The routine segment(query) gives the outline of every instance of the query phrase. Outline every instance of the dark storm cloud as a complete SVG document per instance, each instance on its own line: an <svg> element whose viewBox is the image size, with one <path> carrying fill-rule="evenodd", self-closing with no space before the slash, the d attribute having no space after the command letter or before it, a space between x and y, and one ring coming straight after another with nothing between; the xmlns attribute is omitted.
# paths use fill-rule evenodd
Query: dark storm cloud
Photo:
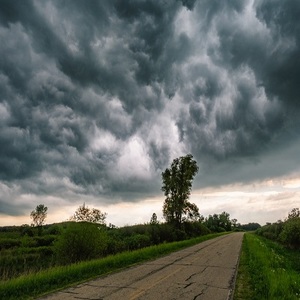
<svg viewBox="0 0 300 300"><path fill-rule="evenodd" d="M295 126L298 113L298 108L293 107L298 104L299 86L298 82L299 60L298 25L292 26L296 18L289 19L289 11L299 9L299 3L295 1L281 2L278 6L272 1L265 1L254 7L257 11L250 16L248 12L250 1L236 2L202 1L196 8L197 12L205 21L200 23L199 30L207 44L204 48L208 56L208 66L204 64L195 65L189 69L195 71L186 80L197 82L196 78L203 78L201 86L194 85L195 93L191 96L193 100L189 107L189 113L182 114L178 123L182 133L191 144L194 153L198 153L199 159L203 153L213 153L219 158L239 155L243 156L256 154L272 141L285 126ZM208 43L213 34L217 42ZM257 15L260 19L253 19ZM224 96L229 99L223 101ZM188 123L191 118L194 122ZM298 128L289 128L294 131ZM293 105L292 109L289 104Z"/></svg>
<svg viewBox="0 0 300 300"><path fill-rule="evenodd" d="M99 196L103 201L136 200L160 192L160 173L175 157L191 151L201 165L199 177L203 185L229 183L240 179L250 180L256 176L267 177L281 172L273 168L269 175L260 168L258 175L250 166L274 148L284 150L283 144L299 139L299 47L300 27L297 20L300 5L297 0L279 1L207 1L184 0L180 1L27 1L0 1L0 10L0 99L0 179L3 188L0 192L1 212L12 214L14 206L26 207L26 203L18 199L18 195L52 195L73 201L88 195ZM231 170L225 181L220 174L227 174ZM291 170L292 166L287 167L283 172ZM245 169L253 171L246 175ZM207 181L202 177L207 173Z"/></svg>
<svg viewBox="0 0 300 300"><path fill-rule="evenodd" d="M300 56L299 52L300 42L300 26L298 17L300 12L300 5L299 1L292 0L284 1L276 1L263 1L257 2L257 15L260 20L265 23L271 34L274 41L274 48L267 61L267 68L266 72L263 72L263 80L265 84L267 93L274 96L278 96L283 101L299 108L299 99L300 87L299 83L300 69ZM276 47L276 41L279 41L279 47Z"/></svg>

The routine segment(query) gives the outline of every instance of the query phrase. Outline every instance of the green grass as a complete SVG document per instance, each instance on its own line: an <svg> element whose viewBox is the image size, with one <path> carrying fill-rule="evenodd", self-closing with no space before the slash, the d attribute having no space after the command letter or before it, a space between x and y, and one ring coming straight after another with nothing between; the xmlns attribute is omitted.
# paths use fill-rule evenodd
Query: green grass
<svg viewBox="0 0 300 300"><path fill-rule="evenodd" d="M244 299L258 300L269 299L290 299L300 299L300 272L299 251L288 250L279 244L253 234L247 233L244 237L237 279L236 289L234 297L235 300Z"/></svg>
<svg viewBox="0 0 300 300"><path fill-rule="evenodd" d="M99 276L105 274L124 268L137 263L156 258L204 241L225 234L223 233L206 235L201 237L183 241L163 244L129 252L126 252L100 259L78 263L67 266L54 267L37 273L21 276L8 281L4 281L0 282L0 299L33 299L33 298L49 292L61 289Z"/></svg>

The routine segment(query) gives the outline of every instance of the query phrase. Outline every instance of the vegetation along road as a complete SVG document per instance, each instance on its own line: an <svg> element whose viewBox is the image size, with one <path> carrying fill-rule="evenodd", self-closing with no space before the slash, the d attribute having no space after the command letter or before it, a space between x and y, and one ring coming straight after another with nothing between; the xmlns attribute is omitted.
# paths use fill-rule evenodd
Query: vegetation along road
<svg viewBox="0 0 300 300"><path fill-rule="evenodd" d="M102 277L56 293L39 299L55 300L84 299L115 299L211 299L217 300L230 299L233 292L235 278L243 236L243 233L234 233L225 235L173 253L170 255L106 276Z"/></svg>

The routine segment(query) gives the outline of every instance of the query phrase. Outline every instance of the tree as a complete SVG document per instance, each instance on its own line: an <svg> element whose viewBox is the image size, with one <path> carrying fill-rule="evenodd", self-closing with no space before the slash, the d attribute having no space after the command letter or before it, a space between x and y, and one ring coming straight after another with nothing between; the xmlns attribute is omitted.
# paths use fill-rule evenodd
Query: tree
<svg viewBox="0 0 300 300"><path fill-rule="evenodd" d="M207 219L206 217L205 224L211 231L216 232L229 231L231 230L231 226L232 224L230 220L230 216L229 213L225 212L222 212L222 213L218 215L218 214L209 215Z"/></svg>
<svg viewBox="0 0 300 300"><path fill-rule="evenodd" d="M226 230L226 231L230 231L231 229L232 224L230 220L230 216L229 213L228 213L224 211L225 212L222 212L219 216L220 224L218 225Z"/></svg>
<svg viewBox="0 0 300 300"><path fill-rule="evenodd" d="M98 225L85 222L80 223L70 223L65 230L59 237L57 242L55 244L55 252L59 263L67 264L90 259L96 258L103 255L107 246L107 242L108 238L106 233L104 230L100 230Z"/></svg>
<svg viewBox="0 0 300 300"><path fill-rule="evenodd" d="M159 224L159 220L158 222L156 213L153 213L151 219L150 218L150 223L151 225L155 225Z"/></svg>
<svg viewBox="0 0 300 300"><path fill-rule="evenodd" d="M91 209L86 206L85 207L85 203L77 209L74 214L70 219L70 220L78 222L85 222L96 223L100 224L105 225L105 221L107 214L108 213L103 213L98 209L93 208Z"/></svg>
<svg viewBox="0 0 300 300"><path fill-rule="evenodd" d="M47 210L49 209L42 204L38 205L37 205L36 209L31 212L30 216L33 220L33 225L38 226L36 227L41 227L44 223L47 216Z"/></svg>
<svg viewBox="0 0 300 300"><path fill-rule="evenodd" d="M295 218L299 218L300 216L300 212L299 208L293 208L289 214L288 215L288 220L291 219Z"/></svg>
<svg viewBox="0 0 300 300"><path fill-rule="evenodd" d="M163 180L162 190L166 198L164 202L163 209L163 213L164 217L168 223L172 223L178 228L180 228L183 222L189 219L196 219L200 217L199 211L198 207L194 204L188 201L191 192L192 186L192 181L199 169L196 162L191 154L178 158L174 159L172 163L170 168L167 168L162 174L162 182Z"/></svg>
<svg viewBox="0 0 300 300"><path fill-rule="evenodd" d="M293 217L291 218L290 218L284 223L282 232L280 233L279 238L282 242L286 244L292 248L295 248L300 249L300 218L298 217Z"/></svg>
<svg viewBox="0 0 300 300"><path fill-rule="evenodd" d="M234 230L235 229L238 227L237 223L238 225L237 220L236 218L233 219L231 219L231 223Z"/></svg>

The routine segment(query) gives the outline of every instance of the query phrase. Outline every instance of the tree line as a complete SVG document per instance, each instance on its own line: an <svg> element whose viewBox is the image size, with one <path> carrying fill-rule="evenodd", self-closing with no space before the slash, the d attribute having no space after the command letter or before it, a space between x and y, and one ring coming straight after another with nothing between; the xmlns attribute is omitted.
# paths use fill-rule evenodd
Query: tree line
<svg viewBox="0 0 300 300"><path fill-rule="evenodd" d="M196 162L191 154L174 159L170 167L165 170L162 174L162 190L164 193L165 198L162 211L165 221L178 230L183 229L186 222L202 222L212 231L229 231L234 224L235 227L235 220L230 220L228 213L222 212L220 215L214 214L205 219L199 214L199 209L195 203L190 203L189 198L191 193L193 180L199 169ZM99 211L99 209L86 207L85 202L83 205L78 207L73 216L70 217L70 221L95 223L105 225L106 221L107 213ZM48 208L41 204L40 204L31 212L30 216L32 219L32 224L40 229L45 222ZM158 223L157 216L154 212L150 220L150 224Z"/></svg>
<svg viewBox="0 0 300 300"><path fill-rule="evenodd" d="M268 223L262 227L257 230L257 234L269 239L276 241L285 245L291 248L300 249L300 208L293 208L288 214L284 221L280 220L274 223Z"/></svg>

